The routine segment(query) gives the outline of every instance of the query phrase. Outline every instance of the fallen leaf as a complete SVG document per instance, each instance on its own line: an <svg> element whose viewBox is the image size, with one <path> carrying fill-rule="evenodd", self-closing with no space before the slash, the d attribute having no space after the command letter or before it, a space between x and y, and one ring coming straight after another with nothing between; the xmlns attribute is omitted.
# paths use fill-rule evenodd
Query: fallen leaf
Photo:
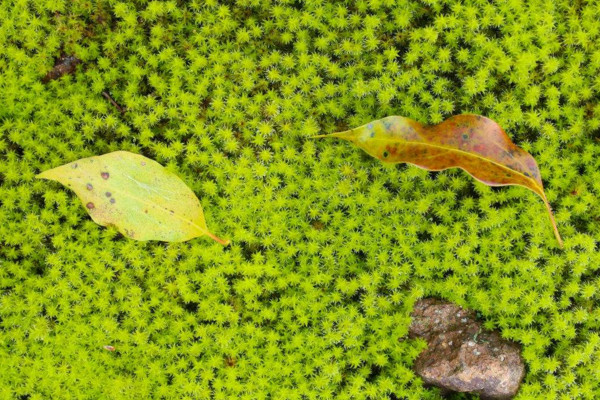
<svg viewBox="0 0 600 400"><path fill-rule="evenodd" d="M117 151L107 154L81 159L41 173L36 177L58 181L75 191L94 221L103 226L113 225L127 237L138 240L156 240L172 242L179 242L205 235L226 246L230 241L218 238L208 230L200 203L193 191L177 176L156 162L143 156L125 151Z"/></svg>
<svg viewBox="0 0 600 400"><path fill-rule="evenodd" d="M114 352L115 351L115 347L110 345L107 345L103 346L104 349L108 351Z"/></svg>
<svg viewBox="0 0 600 400"><path fill-rule="evenodd" d="M409 163L427 170L436 171L457 167L464 170L476 179L489 186L519 185L530 189L541 197L548 211L555 235L561 248L563 244L549 203L545 195L539 170L535 160L530 154L515 145L497 123L490 119L477 115L463 114L452 117L437 125L425 126L416 121L398 116L392 116L374 121L354 129L315 137L336 137L350 141L371 155L385 162L396 163Z"/></svg>

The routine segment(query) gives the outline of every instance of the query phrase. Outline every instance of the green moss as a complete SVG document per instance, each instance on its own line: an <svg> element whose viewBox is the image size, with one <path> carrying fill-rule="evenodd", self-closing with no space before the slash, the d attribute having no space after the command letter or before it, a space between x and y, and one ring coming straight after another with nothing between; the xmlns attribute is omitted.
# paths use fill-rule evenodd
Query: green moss
<svg viewBox="0 0 600 400"><path fill-rule="evenodd" d="M0 9L0 399L124 399L143 398L338 399L441 398L438 391L424 388L410 368L424 343L406 339L412 306L419 297L437 295L478 311L489 327L522 344L528 371L519 399L600 398L600 260L596 243L600 236L600 147L597 142L600 125L600 8L597 2L547 1L403 1L377 0L352 2L290 1L47 1L3 0ZM385 166L348 144L308 140L308 136L353 127L388 115L401 115L431 124L463 111L485 114L501 124L514 141L536 157L565 242L564 251L557 248L542 202L532 193L519 187L488 188L459 171L429 173L410 166ZM140 152L177 172L200 196L211 229L235 243L226 249L203 238L180 244L134 242L91 222L74 194L58 185L34 179L35 173L76 159L119 149ZM62 52L82 59L76 73L45 84L40 82ZM126 111L123 115L101 95L106 90Z"/></svg>

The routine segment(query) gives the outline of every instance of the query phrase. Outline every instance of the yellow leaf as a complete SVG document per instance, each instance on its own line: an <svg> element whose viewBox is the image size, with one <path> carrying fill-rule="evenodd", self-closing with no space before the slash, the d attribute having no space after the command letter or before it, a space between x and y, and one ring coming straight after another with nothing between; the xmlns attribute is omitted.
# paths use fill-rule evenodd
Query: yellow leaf
<svg viewBox="0 0 600 400"><path fill-rule="evenodd" d="M230 242L219 238L208 230L200 203L193 191L176 175L167 170L157 162L140 155L124 151L117 151L107 154L86 158L40 173L37 177L57 181L75 191L89 214L95 222L103 226L113 225L127 237L138 240L156 240L172 242L179 242L205 235L225 246Z"/></svg>

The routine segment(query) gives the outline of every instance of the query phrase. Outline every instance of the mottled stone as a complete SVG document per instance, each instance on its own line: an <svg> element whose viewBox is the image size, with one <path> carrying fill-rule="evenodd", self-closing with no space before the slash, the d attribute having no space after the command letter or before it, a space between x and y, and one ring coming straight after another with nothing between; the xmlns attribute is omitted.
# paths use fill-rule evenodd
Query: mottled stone
<svg viewBox="0 0 600 400"><path fill-rule="evenodd" d="M414 369L426 384L439 387L446 391L478 393L482 399L509 399L515 396L525 372L524 364L520 354L521 349L518 344L505 340L496 332L484 330L472 311L465 310L454 304L431 298L421 300L416 304L412 314L412 321L409 332L410 338L421 338L427 341L429 347L421 353L415 363Z"/></svg>

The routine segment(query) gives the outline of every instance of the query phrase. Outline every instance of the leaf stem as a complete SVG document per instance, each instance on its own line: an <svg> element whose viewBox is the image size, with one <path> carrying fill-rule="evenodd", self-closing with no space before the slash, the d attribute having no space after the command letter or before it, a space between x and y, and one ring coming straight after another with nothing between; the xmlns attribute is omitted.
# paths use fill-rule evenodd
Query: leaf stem
<svg viewBox="0 0 600 400"><path fill-rule="evenodd" d="M206 235L220 244L224 246L226 246L230 244L230 240L226 239L222 239L218 237L212 233L207 230L206 233Z"/></svg>
<svg viewBox="0 0 600 400"><path fill-rule="evenodd" d="M559 243L560 248L562 249L564 245L561 237L559 233L555 219L550 205L545 195L545 193L542 197L542 198L546 207L548 211L549 216L553 229L555 236Z"/></svg>

